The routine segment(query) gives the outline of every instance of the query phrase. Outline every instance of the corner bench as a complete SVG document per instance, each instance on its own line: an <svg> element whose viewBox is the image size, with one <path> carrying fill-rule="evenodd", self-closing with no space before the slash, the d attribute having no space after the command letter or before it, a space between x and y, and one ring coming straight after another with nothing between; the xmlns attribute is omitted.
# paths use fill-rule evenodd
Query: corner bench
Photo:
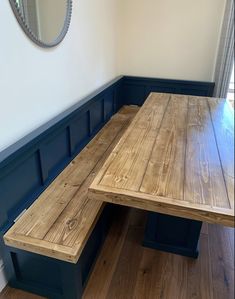
<svg viewBox="0 0 235 299"><path fill-rule="evenodd" d="M4 241L7 246L9 264L11 268L10 286L23 289L50 298L60 299L64 298L69 299L81 298L85 285L92 267L110 226L114 206L99 201L89 200L87 196L89 186L111 152L123 134L125 130L137 112L137 108L125 106L117 113L82 151L60 174L30 207L4 235Z"/></svg>

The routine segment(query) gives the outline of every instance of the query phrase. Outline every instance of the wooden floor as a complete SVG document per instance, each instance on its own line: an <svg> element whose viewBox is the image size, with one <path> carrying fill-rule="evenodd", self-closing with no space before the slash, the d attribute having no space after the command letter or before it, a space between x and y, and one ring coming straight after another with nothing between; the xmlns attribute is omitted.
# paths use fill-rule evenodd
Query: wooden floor
<svg viewBox="0 0 235 299"><path fill-rule="evenodd" d="M84 294L83 299L210 299L234 299L234 230L217 225L204 225L200 240L200 254L199 259L195 260L142 247L141 242L143 238L144 228L146 217L146 212L138 210L120 207L100 255L97 261L88 283ZM0 296L0 299L40 299L40 297L16 290L7 287Z"/></svg>

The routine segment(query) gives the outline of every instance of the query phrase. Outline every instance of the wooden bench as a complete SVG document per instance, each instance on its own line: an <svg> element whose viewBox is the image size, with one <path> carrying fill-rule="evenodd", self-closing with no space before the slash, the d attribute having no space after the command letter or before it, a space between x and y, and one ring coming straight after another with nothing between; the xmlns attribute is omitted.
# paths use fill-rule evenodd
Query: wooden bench
<svg viewBox="0 0 235 299"><path fill-rule="evenodd" d="M93 263L102 244L109 227L112 209L112 205L106 205L100 201L89 200L87 196L89 186L133 118L138 109L130 106L121 109L83 150L64 170L51 184L32 205L16 222L4 236L4 241L8 248L8 257L11 268L11 276L10 285L19 288L30 291L49 298L62 298L71 299L80 298Z"/></svg>

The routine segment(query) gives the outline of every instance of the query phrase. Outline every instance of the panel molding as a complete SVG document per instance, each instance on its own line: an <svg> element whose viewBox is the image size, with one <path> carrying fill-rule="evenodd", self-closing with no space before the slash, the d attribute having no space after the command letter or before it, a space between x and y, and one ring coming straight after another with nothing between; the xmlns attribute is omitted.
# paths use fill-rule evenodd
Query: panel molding
<svg viewBox="0 0 235 299"><path fill-rule="evenodd" d="M182 80L165 79L155 78L151 78L128 76L123 77L123 84L122 91L123 89L124 102L127 104L132 104L141 106L150 93L151 92L159 92L179 94L184 94L200 96L205 96L212 97L215 84L212 82L190 81Z"/></svg>
<svg viewBox="0 0 235 299"><path fill-rule="evenodd" d="M18 142L11 146L0 154L0 203L1 207L0 212L0 231L6 231L12 224L14 219L20 214L22 210L27 209L40 194L66 166L84 147L96 134L121 106L120 91L122 81L122 77L118 77L83 100L25 137Z"/></svg>

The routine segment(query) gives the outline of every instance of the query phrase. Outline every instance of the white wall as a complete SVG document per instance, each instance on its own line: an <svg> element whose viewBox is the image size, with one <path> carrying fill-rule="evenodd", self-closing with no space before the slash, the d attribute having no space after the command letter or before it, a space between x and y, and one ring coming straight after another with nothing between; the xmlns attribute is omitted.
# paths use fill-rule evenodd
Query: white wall
<svg viewBox="0 0 235 299"><path fill-rule="evenodd" d="M117 0L85 0L73 1L73 9L72 22L65 40L58 47L47 50L38 47L27 38L18 24L10 8L9 1L3 0L0 4L0 34L1 38L0 53L0 151L76 102L83 97L117 76L116 49L117 10L116 6Z"/></svg>
<svg viewBox="0 0 235 299"><path fill-rule="evenodd" d="M225 4L225 0L88 0L73 1L73 13L71 26L65 39L58 47L47 50L37 47L27 38L19 26L10 8L9 1L0 1L0 34L1 38L0 55L0 129L0 151L56 115L108 81L120 74L154 77L212 81L220 31Z"/></svg>
<svg viewBox="0 0 235 299"><path fill-rule="evenodd" d="M137 75L141 76L180 79L208 81L213 80L214 70L220 32L225 5L225 0L136 0L119 0L120 27L119 34L119 57L118 61L119 69L119 73L127 75Z"/></svg>

